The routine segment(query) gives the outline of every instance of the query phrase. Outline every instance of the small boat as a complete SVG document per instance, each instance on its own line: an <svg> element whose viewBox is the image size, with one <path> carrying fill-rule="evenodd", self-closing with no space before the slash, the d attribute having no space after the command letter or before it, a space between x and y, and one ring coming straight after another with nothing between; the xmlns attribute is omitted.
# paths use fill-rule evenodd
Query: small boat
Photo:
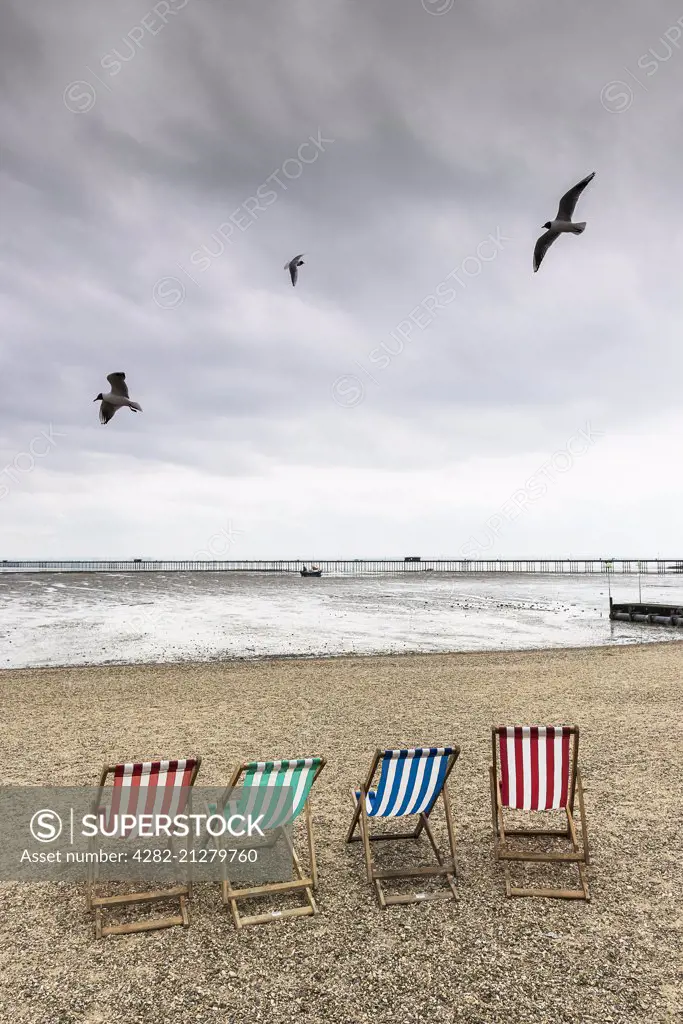
<svg viewBox="0 0 683 1024"><path fill-rule="evenodd" d="M322 570L318 566L314 565L309 569L305 565L299 574L303 577L322 577Z"/></svg>

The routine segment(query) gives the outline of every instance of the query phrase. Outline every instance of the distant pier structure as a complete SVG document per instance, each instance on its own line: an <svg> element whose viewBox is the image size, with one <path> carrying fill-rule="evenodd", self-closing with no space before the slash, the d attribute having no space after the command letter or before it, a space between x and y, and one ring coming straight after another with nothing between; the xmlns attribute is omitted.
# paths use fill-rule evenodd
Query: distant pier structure
<svg viewBox="0 0 683 1024"><path fill-rule="evenodd" d="M634 574L658 575L683 573L683 559L589 559L585 558L553 559L425 559L418 555L400 559L332 559L312 558L292 560L254 561L218 560L209 561L183 560L149 560L136 558L128 560L0 560L0 572L195 572L235 572L300 573L303 566L313 562L321 569L323 575L365 575L423 573L479 574L603 574L609 575Z"/></svg>

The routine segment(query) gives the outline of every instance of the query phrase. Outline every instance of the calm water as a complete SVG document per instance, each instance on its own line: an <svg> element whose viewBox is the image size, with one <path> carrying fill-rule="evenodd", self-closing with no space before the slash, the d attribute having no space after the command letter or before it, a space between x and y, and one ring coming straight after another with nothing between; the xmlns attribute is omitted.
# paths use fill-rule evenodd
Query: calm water
<svg viewBox="0 0 683 1024"><path fill-rule="evenodd" d="M128 573L114 574L14 573L0 576L0 668L17 667L192 660L273 655L325 655L528 648L616 644L683 639L682 630L609 622L607 578L588 576L499 575L495 576L351 577L304 579L298 576L219 573ZM643 600L683 603L683 579L674 577L643 577ZM614 600L638 600L638 577L622 576L610 580Z"/></svg>

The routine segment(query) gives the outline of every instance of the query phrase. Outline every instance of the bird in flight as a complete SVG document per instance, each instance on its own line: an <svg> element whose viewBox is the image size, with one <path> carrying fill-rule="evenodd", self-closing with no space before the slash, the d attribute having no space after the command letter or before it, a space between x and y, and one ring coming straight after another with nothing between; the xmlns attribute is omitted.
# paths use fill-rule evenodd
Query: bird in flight
<svg viewBox="0 0 683 1024"><path fill-rule="evenodd" d="M111 420L118 408L125 406L134 411L142 411L141 405L130 400L124 372L114 372L107 375L107 379L111 387L110 393L98 395L93 401L101 401L99 413L100 421L104 426Z"/></svg>
<svg viewBox="0 0 683 1024"><path fill-rule="evenodd" d="M298 278L298 267L305 264L301 257L305 254L299 254L284 265L284 269L289 270L290 275L293 287L295 286Z"/></svg>
<svg viewBox="0 0 683 1024"><path fill-rule="evenodd" d="M537 272L548 248L561 233L581 234L586 229L586 222L573 223L571 219L577 202L584 189L595 176L595 172L593 172L569 190L561 199L555 220L547 222L542 226L548 230L538 238L534 251L534 262L533 271Z"/></svg>

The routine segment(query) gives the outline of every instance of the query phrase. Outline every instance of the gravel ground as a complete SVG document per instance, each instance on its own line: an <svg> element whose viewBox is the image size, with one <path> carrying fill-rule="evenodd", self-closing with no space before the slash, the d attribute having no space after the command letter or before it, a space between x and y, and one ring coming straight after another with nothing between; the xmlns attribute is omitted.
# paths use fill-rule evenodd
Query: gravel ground
<svg viewBox="0 0 683 1024"><path fill-rule="evenodd" d="M29 670L0 672L0 783L94 785L102 762L200 753L204 759L198 782L220 786L241 759L323 753L329 761L316 786L313 804L320 874L319 916L254 927L237 936L215 884L196 885L190 927L96 940L80 888L73 885L0 883L0 1020L37 1024L290 1023L446 1021L595 1024L679 1021L682 1005L683 904L679 890L683 857L681 697L683 650L677 642L639 647L553 651ZM593 865L588 869L593 901L506 900L502 875L493 863L488 783L490 724L495 723L578 723ZM460 875L458 900L380 909L363 873L361 849L343 844L351 810L347 789L364 775L375 747L457 742L463 749L450 786L456 824Z"/></svg>

